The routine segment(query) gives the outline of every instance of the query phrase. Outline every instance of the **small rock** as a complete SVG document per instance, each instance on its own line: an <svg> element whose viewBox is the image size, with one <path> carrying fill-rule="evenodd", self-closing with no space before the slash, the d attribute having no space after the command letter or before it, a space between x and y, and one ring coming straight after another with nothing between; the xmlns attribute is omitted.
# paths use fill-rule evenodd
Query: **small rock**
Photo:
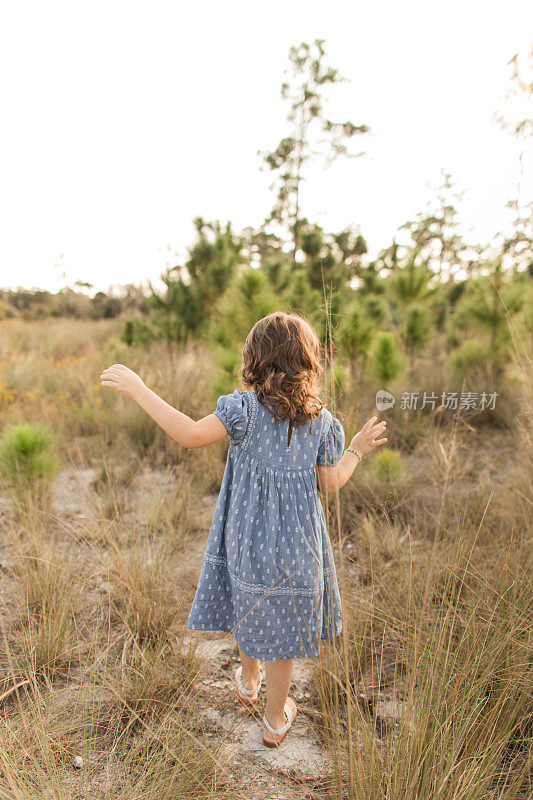
<svg viewBox="0 0 533 800"><path fill-rule="evenodd" d="M76 769L80 769L82 768L84 763L83 759L80 755L76 755L73 759L72 763L74 768Z"/></svg>

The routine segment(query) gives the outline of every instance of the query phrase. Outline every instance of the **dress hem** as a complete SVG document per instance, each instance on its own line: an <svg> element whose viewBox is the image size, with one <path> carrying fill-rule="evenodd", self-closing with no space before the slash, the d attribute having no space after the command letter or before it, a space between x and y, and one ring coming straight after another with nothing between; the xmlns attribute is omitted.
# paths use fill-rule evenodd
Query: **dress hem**
<svg viewBox="0 0 533 800"><path fill-rule="evenodd" d="M287 658L293 658L300 659L317 657L319 653L315 647L312 655L301 655L301 651L299 655L285 655L278 658L268 658L264 654L257 651L254 653L245 648L248 652L241 648L245 654L251 657L264 660L272 661L283 660ZM223 627L213 628L197 627L189 624L186 626L187 630L207 632L213 632L232 633L239 645L239 641L234 631L235 627ZM339 636L342 630L342 625L336 629L332 636L326 635L321 635L320 638L323 641L331 640Z"/></svg>

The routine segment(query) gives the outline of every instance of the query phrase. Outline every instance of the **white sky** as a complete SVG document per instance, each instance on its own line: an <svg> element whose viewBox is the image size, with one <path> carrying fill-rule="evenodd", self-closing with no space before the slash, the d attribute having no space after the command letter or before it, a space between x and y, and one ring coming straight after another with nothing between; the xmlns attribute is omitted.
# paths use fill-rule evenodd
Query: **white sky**
<svg viewBox="0 0 533 800"><path fill-rule="evenodd" d="M290 46L323 37L329 63L352 81L335 88L328 108L331 118L370 125L372 134L351 141L368 156L340 161L326 173L315 167L303 194L303 212L332 232L359 223L372 255L389 244L396 228L423 208L444 167L467 193L459 210L472 239L487 240L503 226L505 201L516 194L518 144L493 124L493 114L505 108L503 97L510 85L507 61L517 51L526 53L533 38L533 2L512 0L448 0L447 4L414 0L365 3L305 0L171 2L19 0L0 5L0 287L36 286L53 290L80 278L102 290L116 283L156 281L165 267L185 258L193 237L193 217L231 221L235 230L260 223L272 206L271 175L261 171L257 150L272 149L288 131L279 90ZM533 198L531 157L522 180L522 200Z"/></svg>

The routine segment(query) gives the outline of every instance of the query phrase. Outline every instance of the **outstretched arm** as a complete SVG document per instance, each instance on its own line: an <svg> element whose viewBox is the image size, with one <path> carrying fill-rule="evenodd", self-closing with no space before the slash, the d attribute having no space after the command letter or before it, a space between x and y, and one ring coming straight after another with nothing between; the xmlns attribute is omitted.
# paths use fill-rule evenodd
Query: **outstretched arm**
<svg viewBox="0 0 533 800"><path fill-rule="evenodd" d="M110 387L132 399L151 416L162 429L181 445L190 449L209 445L224 438L229 433L221 420L214 414L210 414L196 422L186 414L171 406L145 385L140 376L122 364L115 364L101 372L101 385Z"/></svg>

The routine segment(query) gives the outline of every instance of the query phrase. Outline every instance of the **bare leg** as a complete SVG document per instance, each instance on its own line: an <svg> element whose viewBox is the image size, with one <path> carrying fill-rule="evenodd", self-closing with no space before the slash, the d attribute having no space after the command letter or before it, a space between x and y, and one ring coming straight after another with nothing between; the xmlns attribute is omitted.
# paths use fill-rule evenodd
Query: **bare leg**
<svg viewBox="0 0 533 800"><path fill-rule="evenodd" d="M239 646L239 650L242 667L242 681L246 689L256 689L258 685L260 676L260 663L258 659L244 654Z"/></svg>
<svg viewBox="0 0 533 800"><path fill-rule="evenodd" d="M275 661L265 661L266 673L266 698L265 716L270 725L274 728L278 729L282 727L287 721L284 710L284 706L287 701L291 683L294 664L294 659L284 659ZM290 698L288 703L293 704L292 698ZM275 738L270 732L268 737Z"/></svg>

